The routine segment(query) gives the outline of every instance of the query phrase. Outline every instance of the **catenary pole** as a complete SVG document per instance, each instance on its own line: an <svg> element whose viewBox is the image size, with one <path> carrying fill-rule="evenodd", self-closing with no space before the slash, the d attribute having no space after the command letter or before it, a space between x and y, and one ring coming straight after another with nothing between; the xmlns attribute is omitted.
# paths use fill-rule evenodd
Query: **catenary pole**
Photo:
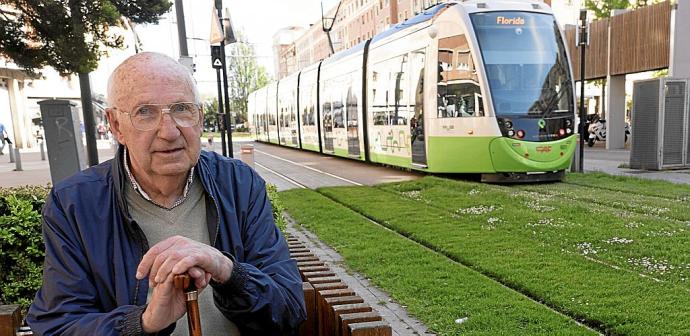
<svg viewBox="0 0 690 336"><path fill-rule="evenodd" d="M579 120L580 138L579 159L578 172L584 172L584 156L585 136L586 132L585 127L585 92L584 88L585 84L585 57L587 41L587 9L580 9L580 32L579 36L580 38L579 42L580 52L580 78L581 82L580 91L580 97L579 112L580 116Z"/></svg>

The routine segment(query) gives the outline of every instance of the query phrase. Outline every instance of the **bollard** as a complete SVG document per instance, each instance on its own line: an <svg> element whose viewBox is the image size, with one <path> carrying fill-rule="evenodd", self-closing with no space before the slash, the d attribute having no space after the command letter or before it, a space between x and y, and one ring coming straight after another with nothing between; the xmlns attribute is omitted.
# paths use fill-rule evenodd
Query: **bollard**
<svg viewBox="0 0 690 336"><path fill-rule="evenodd" d="M14 171L23 171L21 161L20 152L18 148L15 148L15 161L16 169L15 167Z"/></svg>
<svg viewBox="0 0 690 336"><path fill-rule="evenodd" d="M44 161L45 161L45 153L44 142L42 139L40 142L40 146L41 160Z"/></svg>
<svg viewBox="0 0 690 336"><path fill-rule="evenodd" d="M9 163L14 163L15 161L14 155L14 151L13 144L11 143L8 144L9 156L10 160Z"/></svg>
<svg viewBox="0 0 690 336"><path fill-rule="evenodd" d="M241 148L240 152L241 156L240 155L241 160L251 167L254 168L254 146L250 144L246 144L241 146Z"/></svg>

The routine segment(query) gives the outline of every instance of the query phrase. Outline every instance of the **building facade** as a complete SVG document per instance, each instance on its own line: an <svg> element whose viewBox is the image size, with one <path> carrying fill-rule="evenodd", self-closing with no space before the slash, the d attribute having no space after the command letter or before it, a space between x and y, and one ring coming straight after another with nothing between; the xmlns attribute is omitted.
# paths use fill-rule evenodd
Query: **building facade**
<svg viewBox="0 0 690 336"><path fill-rule="evenodd" d="M328 57L332 54L352 47L369 39L394 25L407 19L440 2L445 2L449 0L341 0L339 5L335 6L324 14L325 18L314 23L299 36L295 37L291 45L278 45L274 43L274 54L276 58L276 78L280 79ZM578 0L564 0L570 6ZM326 32L329 28L331 40L330 44ZM551 5L551 0L545 0L547 4Z"/></svg>

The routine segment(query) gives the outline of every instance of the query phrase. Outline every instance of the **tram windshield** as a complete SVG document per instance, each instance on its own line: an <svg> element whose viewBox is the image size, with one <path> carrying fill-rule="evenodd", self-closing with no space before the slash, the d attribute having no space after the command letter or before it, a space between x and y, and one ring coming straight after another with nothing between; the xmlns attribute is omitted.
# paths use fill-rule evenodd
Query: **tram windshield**
<svg viewBox="0 0 690 336"><path fill-rule="evenodd" d="M547 117L564 113L574 113L572 83L566 54L559 30L552 15L513 11L509 12L472 13L471 18L484 62L496 116L512 116Z"/></svg>

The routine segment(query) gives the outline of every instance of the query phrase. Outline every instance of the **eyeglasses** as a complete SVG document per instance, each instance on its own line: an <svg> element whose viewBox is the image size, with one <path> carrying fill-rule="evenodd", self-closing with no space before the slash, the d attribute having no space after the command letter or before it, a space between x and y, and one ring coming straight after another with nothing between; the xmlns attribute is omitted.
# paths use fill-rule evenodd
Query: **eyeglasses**
<svg viewBox="0 0 690 336"><path fill-rule="evenodd" d="M128 114L131 122L135 129L142 131L148 131L157 128L161 121L164 113L168 113L177 125L181 127L191 127L199 125L200 113L200 105L190 102L179 102L170 104L147 104L139 105L130 112L125 112L115 107L113 109L118 110L122 113Z"/></svg>

